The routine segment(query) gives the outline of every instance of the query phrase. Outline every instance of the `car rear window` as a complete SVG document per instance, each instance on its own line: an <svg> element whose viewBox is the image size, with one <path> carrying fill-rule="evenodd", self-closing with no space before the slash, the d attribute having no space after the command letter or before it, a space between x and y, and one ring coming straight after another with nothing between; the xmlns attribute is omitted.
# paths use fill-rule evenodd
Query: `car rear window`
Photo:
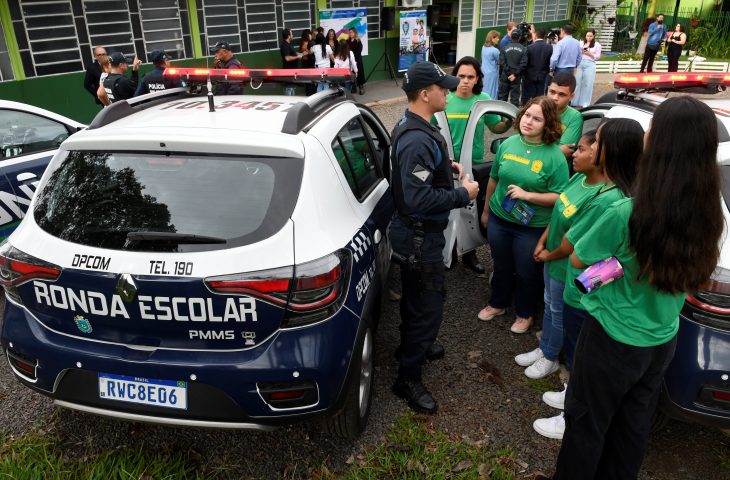
<svg viewBox="0 0 730 480"><path fill-rule="evenodd" d="M303 167L303 159L268 157L239 157L121 152L72 151L40 190L34 212L35 221L45 231L59 238L79 244L109 249L151 251L208 251L250 244L269 237L282 228L293 211L300 189ZM201 236L215 239L209 243Z"/></svg>

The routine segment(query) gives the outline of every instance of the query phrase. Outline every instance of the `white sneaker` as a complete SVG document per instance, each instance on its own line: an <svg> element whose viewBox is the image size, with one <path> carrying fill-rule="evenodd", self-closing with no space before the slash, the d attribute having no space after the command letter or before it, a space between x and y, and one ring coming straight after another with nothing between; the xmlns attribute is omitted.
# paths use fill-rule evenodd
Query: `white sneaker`
<svg viewBox="0 0 730 480"><path fill-rule="evenodd" d="M534 421L533 427L536 432L541 435L549 438L562 440L565 429L565 425L564 414L562 413L554 417L548 418L541 418Z"/></svg>
<svg viewBox="0 0 730 480"><path fill-rule="evenodd" d="M531 365L525 369L525 375L532 379L541 379L555 372L559 369L559 361L551 361L542 356Z"/></svg>
<svg viewBox="0 0 730 480"><path fill-rule="evenodd" d="M515 356L515 362L520 366L524 367L528 367L535 363L539 359L545 357L542 351L539 347L534 350L526 353Z"/></svg>
<svg viewBox="0 0 730 480"><path fill-rule="evenodd" d="M564 410L564 405L565 397L567 389L567 384L564 384L564 389L558 392L554 391L548 391L543 394L542 398L544 402L548 405L552 407L560 410Z"/></svg>

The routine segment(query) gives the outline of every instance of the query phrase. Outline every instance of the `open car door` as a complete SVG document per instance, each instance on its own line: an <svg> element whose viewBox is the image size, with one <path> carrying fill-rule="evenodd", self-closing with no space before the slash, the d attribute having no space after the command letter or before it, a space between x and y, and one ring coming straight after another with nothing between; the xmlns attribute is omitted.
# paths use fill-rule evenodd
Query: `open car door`
<svg viewBox="0 0 730 480"><path fill-rule="evenodd" d="M478 167L482 175L488 177L488 172L494 160L494 153L501 139L511 136L514 132L511 127L503 133L494 133L486 124L484 130L484 138L474 139L478 123L485 115L492 114L514 120L519 110L510 103L494 100L478 100L472 106L464 135L459 161L464 166L464 171L470 174L473 179L477 178L473 172L472 157L473 145L475 141L483 142L485 155L483 166ZM449 223L444 233L446 241L443 253L445 265L450 268L452 260L452 253L456 244L456 251L459 255L471 251L484 244L486 240L480 229L480 216L481 212L478 208L476 200L472 200L466 207L452 210L449 217ZM435 115L442 133L447 141L449 152L453 156L453 147L447 120L445 112L440 112ZM486 193L486 179L480 187L479 198L483 199ZM457 187L459 182L454 182Z"/></svg>

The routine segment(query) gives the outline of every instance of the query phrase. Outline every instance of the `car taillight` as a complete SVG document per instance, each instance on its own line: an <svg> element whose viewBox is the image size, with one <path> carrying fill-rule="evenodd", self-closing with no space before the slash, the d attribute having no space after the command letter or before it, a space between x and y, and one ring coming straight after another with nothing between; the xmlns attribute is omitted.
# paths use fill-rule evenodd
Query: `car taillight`
<svg viewBox="0 0 730 480"><path fill-rule="evenodd" d="M0 249L0 283L3 287L7 295L14 301L18 303L23 303L17 291L17 287L31 280L38 279L54 281L58 278L62 270L60 267L36 258L17 249L8 243L5 243Z"/></svg>
<svg viewBox="0 0 730 480"><path fill-rule="evenodd" d="M286 308L286 313L282 328L301 326L312 323L331 316L340 308L345 299L350 272L350 253L344 249L313 261L293 266L269 270L206 278L205 282L210 290L217 293L229 294L250 295Z"/></svg>
<svg viewBox="0 0 730 480"><path fill-rule="evenodd" d="M711 277L709 282L695 293L686 297L685 309L692 319L698 322L709 326L726 330L730 330L730 270L718 267Z"/></svg>

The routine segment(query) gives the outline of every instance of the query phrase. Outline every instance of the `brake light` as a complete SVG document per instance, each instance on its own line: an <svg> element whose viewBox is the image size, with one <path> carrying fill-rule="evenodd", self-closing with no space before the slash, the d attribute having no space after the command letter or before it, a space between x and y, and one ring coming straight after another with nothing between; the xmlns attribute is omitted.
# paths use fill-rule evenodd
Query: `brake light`
<svg viewBox="0 0 730 480"><path fill-rule="evenodd" d="M712 391L712 397L719 400L726 401L730 401L730 393L726 392L718 391Z"/></svg>
<svg viewBox="0 0 730 480"><path fill-rule="evenodd" d="M684 73L673 72L669 73L639 73L618 75L614 81L614 87L618 89L646 89L650 88L655 89L686 89L700 87L726 87L730 86L730 75L719 73L702 73L698 72Z"/></svg>
<svg viewBox="0 0 730 480"><path fill-rule="evenodd" d="M686 305L690 307L689 312L694 320L707 325L719 328L730 330L730 270L718 267L705 286L692 295L687 295L686 300Z"/></svg>
<svg viewBox="0 0 730 480"><path fill-rule="evenodd" d="M239 82L243 79L277 79L281 81L302 81L325 80L333 82L345 82L351 79L352 72L346 68L314 68L292 69L220 69L198 68L174 68L166 68L163 75L167 77L184 79L188 81L205 81L209 79L213 81L224 82L228 81Z"/></svg>
<svg viewBox="0 0 730 480"><path fill-rule="evenodd" d="M6 243L0 250L0 283L4 288L7 295L14 301L18 303L23 303L17 291L17 287L31 280L39 279L51 281L55 281L59 276L62 270L60 267L38 259L19 250Z"/></svg>
<svg viewBox="0 0 730 480"><path fill-rule="evenodd" d="M256 272L205 278L206 285L212 292L225 294L250 295L286 308L286 313L283 327L299 326L315 322L330 316L340 308L345 299L350 270L350 254L344 249L316 260L295 266Z"/></svg>

